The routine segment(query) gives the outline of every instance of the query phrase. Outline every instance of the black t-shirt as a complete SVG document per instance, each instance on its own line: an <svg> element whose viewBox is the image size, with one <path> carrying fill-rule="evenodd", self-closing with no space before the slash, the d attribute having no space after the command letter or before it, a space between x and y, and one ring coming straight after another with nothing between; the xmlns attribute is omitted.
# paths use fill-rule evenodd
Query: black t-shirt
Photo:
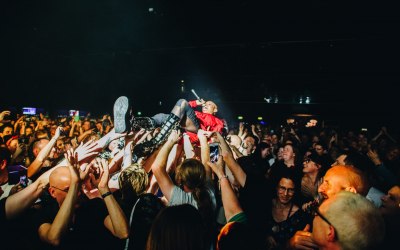
<svg viewBox="0 0 400 250"><path fill-rule="evenodd" d="M272 200L270 184L265 178L257 176L257 177L251 174L247 174L245 183L244 187L240 190L239 197L239 201L242 207L248 218L248 227L251 232L253 236L252 249L261 249L262 247L268 232L266 225L267 218L271 213L271 200Z"/></svg>
<svg viewBox="0 0 400 250"><path fill-rule="evenodd" d="M5 199L1 199L0 202L0 225L4 225L4 224L6 220L5 207L6 199L8 198L3 198Z"/></svg>
<svg viewBox="0 0 400 250"><path fill-rule="evenodd" d="M81 202L79 207L75 209L74 218L74 222L69 225L67 231L66 235L64 235L60 246L56 248L49 245L49 244L42 242L42 246L41 249L71 249L75 250L82 249L114 249L116 245L121 246L121 241L115 237L108 231L104 225L104 220L108 214L107 209L102 199L94 199ZM38 231L41 225L45 223L52 223L58 212L59 208L57 203L50 203L43 207L41 211L37 215L34 222Z"/></svg>

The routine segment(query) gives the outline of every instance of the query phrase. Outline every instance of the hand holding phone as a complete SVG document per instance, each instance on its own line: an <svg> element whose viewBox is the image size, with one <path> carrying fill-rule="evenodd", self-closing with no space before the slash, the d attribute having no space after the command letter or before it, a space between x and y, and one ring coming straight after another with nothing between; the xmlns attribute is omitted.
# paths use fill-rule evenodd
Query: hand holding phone
<svg viewBox="0 0 400 250"><path fill-rule="evenodd" d="M213 143L209 145L210 149L210 161L214 163L218 161L219 153L219 144L217 143Z"/></svg>

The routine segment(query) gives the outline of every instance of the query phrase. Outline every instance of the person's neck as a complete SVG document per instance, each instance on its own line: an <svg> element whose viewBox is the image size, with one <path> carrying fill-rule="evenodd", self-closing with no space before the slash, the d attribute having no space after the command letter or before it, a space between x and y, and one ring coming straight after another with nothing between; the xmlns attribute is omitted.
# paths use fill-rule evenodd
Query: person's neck
<svg viewBox="0 0 400 250"><path fill-rule="evenodd" d="M277 199L276 199L274 204L277 209L285 209L290 207L291 206L291 202L285 203L287 204L282 203Z"/></svg>
<svg viewBox="0 0 400 250"><path fill-rule="evenodd" d="M291 167L295 165L294 163L294 159L290 159L286 161L284 161L284 164L289 167Z"/></svg>
<svg viewBox="0 0 400 250"><path fill-rule="evenodd" d="M310 173L305 173L305 177L306 175L310 180L311 178L312 183L316 184L315 183L317 179L318 172L308 172Z"/></svg>

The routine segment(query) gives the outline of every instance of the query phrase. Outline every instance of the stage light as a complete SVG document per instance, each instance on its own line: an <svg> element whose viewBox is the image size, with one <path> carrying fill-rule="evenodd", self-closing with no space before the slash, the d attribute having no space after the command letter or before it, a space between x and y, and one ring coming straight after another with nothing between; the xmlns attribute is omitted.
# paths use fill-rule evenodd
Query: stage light
<svg viewBox="0 0 400 250"><path fill-rule="evenodd" d="M243 116L238 116L237 119L239 120L243 120Z"/></svg>
<svg viewBox="0 0 400 250"><path fill-rule="evenodd" d="M265 96L264 99L267 103L270 103L271 101L271 97L266 98Z"/></svg>
<svg viewBox="0 0 400 250"><path fill-rule="evenodd" d="M260 122L263 118L260 116L256 118L259 120Z"/></svg>
<svg viewBox="0 0 400 250"><path fill-rule="evenodd" d="M137 113L138 116L141 116L142 114L139 110Z"/></svg>
<svg viewBox="0 0 400 250"><path fill-rule="evenodd" d="M307 96L305 102L306 104L310 104L310 97Z"/></svg>

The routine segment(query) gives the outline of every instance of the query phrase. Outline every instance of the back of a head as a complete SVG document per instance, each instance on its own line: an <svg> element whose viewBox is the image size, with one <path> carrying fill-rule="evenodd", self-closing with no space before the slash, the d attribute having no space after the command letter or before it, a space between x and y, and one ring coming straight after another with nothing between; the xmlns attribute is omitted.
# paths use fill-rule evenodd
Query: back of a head
<svg viewBox="0 0 400 250"><path fill-rule="evenodd" d="M365 175L361 170L354 167L355 166L343 165L339 165L331 168L329 171L335 170L336 172L342 176L342 178L346 178L351 186L352 186L356 189L357 193L363 196L367 196L370 186L368 180Z"/></svg>
<svg viewBox="0 0 400 250"><path fill-rule="evenodd" d="M385 226L384 221L378 209L374 205L374 204L361 195L345 191L341 191L331 200L327 201L329 206L326 212L326 216L332 224L336 231L338 243L339 243L343 250L373 249L377 247L382 241L385 235Z"/></svg>
<svg viewBox="0 0 400 250"><path fill-rule="evenodd" d="M118 179L119 186L122 192L123 197L132 196L132 195L137 196L142 194L145 192L149 182L148 180L148 176L146 172L142 167L137 164L132 164L121 171L121 172Z"/></svg>
<svg viewBox="0 0 400 250"><path fill-rule="evenodd" d="M131 220L131 231L135 233L130 234L129 240L129 245L128 249L145 249L148 236L153 222L158 214L165 206L158 197L150 193L142 194L135 204L130 216L127 220Z"/></svg>
<svg viewBox="0 0 400 250"><path fill-rule="evenodd" d="M206 177L205 169L203 165L199 160L193 159L187 159L182 162L182 164L177 167L175 177L178 183L186 185L188 188L193 189L200 187L203 187L205 183Z"/></svg>
<svg viewBox="0 0 400 250"><path fill-rule="evenodd" d="M166 207L159 213L153 223L147 242L146 250L205 250L209 248L206 243L205 238L205 232L200 214L196 208L188 204L184 204L182 205Z"/></svg>
<svg viewBox="0 0 400 250"><path fill-rule="evenodd" d="M219 234L218 237L216 249L219 250L240 250L249 249L250 241L249 243L248 231L247 227L245 224L238 222L229 222L221 229Z"/></svg>

